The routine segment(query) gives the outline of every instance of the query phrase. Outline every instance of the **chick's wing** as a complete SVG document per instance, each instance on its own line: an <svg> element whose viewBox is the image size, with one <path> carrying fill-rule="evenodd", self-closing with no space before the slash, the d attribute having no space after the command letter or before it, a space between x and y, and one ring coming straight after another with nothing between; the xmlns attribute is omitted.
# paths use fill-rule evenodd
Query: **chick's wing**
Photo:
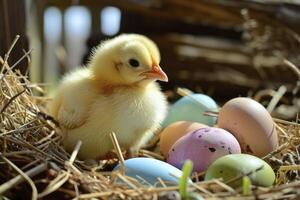
<svg viewBox="0 0 300 200"><path fill-rule="evenodd" d="M94 91L92 86L89 81L86 77L82 75L85 71L81 70L83 71L78 71L67 76L58 90L50 105L50 112L53 117L59 121L60 125L68 129L73 129L81 126L87 121L90 105L93 100L96 93Z"/></svg>

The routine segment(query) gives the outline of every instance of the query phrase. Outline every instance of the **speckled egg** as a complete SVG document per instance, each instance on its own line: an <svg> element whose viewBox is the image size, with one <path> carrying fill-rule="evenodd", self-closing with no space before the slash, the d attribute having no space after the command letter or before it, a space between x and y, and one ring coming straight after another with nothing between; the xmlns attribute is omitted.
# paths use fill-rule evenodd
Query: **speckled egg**
<svg viewBox="0 0 300 200"><path fill-rule="evenodd" d="M274 122L273 122L272 118L266 109L259 103L249 98L238 97L240 98L235 98L227 102L221 109L219 113L218 120L218 127L222 128L228 131L234 135L240 143L242 150L242 152L255 155L259 157L263 157L278 147L278 140Z"/></svg>
<svg viewBox="0 0 300 200"><path fill-rule="evenodd" d="M158 178L159 178L164 181L165 184L170 186L171 185L177 185L178 183L178 178L176 177L181 177L182 173L182 171L167 163L156 159L141 157L137 157L139 158L132 158L125 161L125 173L126 175L134 178L140 181L140 183L146 186L154 186L159 187L163 186L160 183ZM117 170L121 167L118 164L113 170Z"/></svg>
<svg viewBox="0 0 300 200"><path fill-rule="evenodd" d="M191 132L184 136L179 139L172 147L167 158L167 162L176 167L181 169L186 159L188 159L192 161L194 165L194 171L199 172L205 171L209 165L215 161L218 158L224 155L242 153L238 142L232 134L223 129L219 128L215 128L207 127L209 128L204 128Z"/></svg>
<svg viewBox="0 0 300 200"><path fill-rule="evenodd" d="M183 97L174 103L169 111L169 112L166 118L163 123L163 127L166 127L171 124L178 121L186 121L197 122L205 124L209 126L213 126L216 122L216 118L211 116L205 116L202 114L206 111L210 110L215 110L219 109L215 101L210 97L206 95L202 94L192 94L191 97L187 96Z"/></svg>
<svg viewBox="0 0 300 200"><path fill-rule="evenodd" d="M162 154L166 157L167 157L169 151L173 144L180 138L184 135L192 131L207 127L208 126L200 123L184 121L179 121L174 123L173 123L167 127L161 132L160 137L160 146Z"/></svg>
<svg viewBox="0 0 300 200"><path fill-rule="evenodd" d="M259 158L251 155L245 154L234 154L230 155L227 155L216 160L208 169L205 176L205 180L209 180L217 178L222 178L224 182L233 187L238 187L242 185L242 176L251 172L253 172L249 176L250 180L253 185L268 187L272 185L275 180L275 175L272 169L266 162ZM236 181L226 182L236 178L239 177L241 178L234 180Z"/></svg>

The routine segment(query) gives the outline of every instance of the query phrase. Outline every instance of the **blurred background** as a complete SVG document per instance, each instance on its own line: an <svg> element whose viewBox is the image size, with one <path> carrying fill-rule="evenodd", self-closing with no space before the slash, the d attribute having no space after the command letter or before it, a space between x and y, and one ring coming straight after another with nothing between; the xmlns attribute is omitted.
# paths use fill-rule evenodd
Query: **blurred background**
<svg viewBox="0 0 300 200"><path fill-rule="evenodd" d="M268 105L270 100L278 90L284 93L278 108L274 111L274 115L288 119L294 119L300 109L299 91L300 83L299 67L300 61L300 0L243 0L239 1L233 0L101 0L1 0L0 9L1 16L0 23L0 57L4 57L16 35L21 35L19 40L9 59L10 66L32 49L30 59L25 59L16 67L24 73L28 72L31 80L44 86L47 91L51 91L57 84L63 74L87 63L91 49L96 46L103 40L122 33L138 33L146 35L155 41L161 50L162 58L161 66L169 76L170 82L161 84L171 102L179 97L174 90L178 87L185 87L193 91L208 94L221 104L231 98L239 96L250 96Z"/></svg>

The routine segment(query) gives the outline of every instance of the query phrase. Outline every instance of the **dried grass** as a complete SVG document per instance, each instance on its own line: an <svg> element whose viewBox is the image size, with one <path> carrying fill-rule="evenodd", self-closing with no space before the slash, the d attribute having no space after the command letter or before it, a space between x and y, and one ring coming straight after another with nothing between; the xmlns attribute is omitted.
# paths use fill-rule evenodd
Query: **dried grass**
<svg viewBox="0 0 300 200"><path fill-rule="evenodd" d="M116 164L119 160L105 160L95 164L89 164L75 158L80 148L79 142L71 155L62 148L60 130L55 121L43 112L43 106L47 100L33 96L33 90L42 90L37 86L32 84L22 75L18 72L13 72L6 63L9 54L1 61L3 68L0 75L0 158L0 192L3 196L13 199L35 199L39 198L46 199L165 199L170 192L178 191L178 186L167 186L159 178L158 183L164 187L146 187L141 184L139 179L127 177L122 172L111 172L112 166ZM206 199L295 199L300 193L300 124L277 119L275 124L279 134L280 147L275 151L271 153L264 158L273 168L277 174L276 184L272 187L266 188L252 186L249 196L243 196L241 189L234 190L220 180L202 181L203 174L195 176L196 182L190 185L188 189L201 195ZM162 159L161 155L145 149L140 151L140 155ZM112 140L117 151L117 143L112 134ZM124 184L115 183L117 178L122 179ZM151 146L157 146L157 139ZM119 150L118 156L122 155Z"/></svg>

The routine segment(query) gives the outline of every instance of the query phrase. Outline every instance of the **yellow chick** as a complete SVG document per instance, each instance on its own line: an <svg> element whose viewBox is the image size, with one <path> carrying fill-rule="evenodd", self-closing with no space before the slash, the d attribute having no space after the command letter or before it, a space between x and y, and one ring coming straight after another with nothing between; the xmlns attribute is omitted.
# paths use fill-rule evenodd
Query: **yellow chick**
<svg viewBox="0 0 300 200"><path fill-rule="evenodd" d="M78 156L83 159L98 159L105 158L109 152L114 149L109 134L115 131L120 146L126 150L139 148L151 138L153 132L158 129L167 112L167 101L155 80L168 81L168 77L162 70L159 65L160 59L160 53L155 43L148 38L144 36L136 34L124 34L109 40L105 41L96 48L92 58L86 68L78 69L66 75L63 79L49 107L50 114L58 121L63 129L64 135L64 145L68 151L72 151L78 140L82 140L82 145Z"/></svg>

